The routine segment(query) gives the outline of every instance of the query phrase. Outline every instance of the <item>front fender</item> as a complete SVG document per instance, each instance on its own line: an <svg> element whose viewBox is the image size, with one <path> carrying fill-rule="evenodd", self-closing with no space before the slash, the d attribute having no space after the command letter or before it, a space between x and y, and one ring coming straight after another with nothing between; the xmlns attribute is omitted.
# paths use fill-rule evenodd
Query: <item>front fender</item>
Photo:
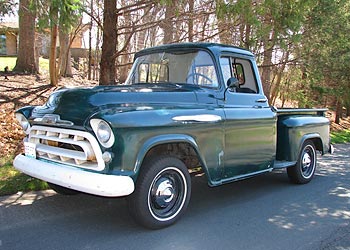
<svg viewBox="0 0 350 250"><path fill-rule="evenodd" d="M16 113L19 113L23 115L28 119L31 117L32 112L35 107L33 106L28 106L21 108L17 110L16 109Z"/></svg>
<svg viewBox="0 0 350 250"><path fill-rule="evenodd" d="M199 148L195 139L188 135L182 134L167 134L165 135L161 135L150 138L146 141L145 142L140 149L137 155L136 162L134 168L134 172L137 173L139 172L141 166L144 159L146 155L150 150L156 146L164 144L173 143L187 143L191 145L195 151L204 169L206 169L206 162L201 156Z"/></svg>

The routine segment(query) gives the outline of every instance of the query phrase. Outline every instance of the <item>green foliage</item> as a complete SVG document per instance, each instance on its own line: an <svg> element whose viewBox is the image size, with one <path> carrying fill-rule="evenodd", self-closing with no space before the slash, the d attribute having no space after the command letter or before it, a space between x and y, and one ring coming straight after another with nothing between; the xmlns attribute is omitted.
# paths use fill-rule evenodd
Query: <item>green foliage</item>
<svg viewBox="0 0 350 250"><path fill-rule="evenodd" d="M269 74L266 80L271 83L272 89L280 91L284 89L293 90L289 100L297 101L300 105L307 105L324 104L328 97L342 97L344 103L350 95L349 87L350 77L349 63L350 57L350 2L346 0L331 1L327 0L265 0L261 1L243 0L216 0L217 9L217 18L233 24L238 28L232 30L233 40L241 42L237 46L244 46L256 53L258 64L271 65ZM287 65L283 70L281 79L286 82L274 82L280 72L281 65ZM290 72L296 69L301 71L299 77L290 77ZM273 59L269 59L264 52L271 50ZM273 94L281 95L281 93L274 92ZM261 75L266 78L266 73ZM282 55L287 55L284 59Z"/></svg>
<svg viewBox="0 0 350 250"><path fill-rule="evenodd" d="M296 92L291 93L291 100L297 101L299 107L309 108L313 107L315 103L314 103L312 99L309 98L309 94L305 90L301 90L302 89L298 90L294 91Z"/></svg>
<svg viewBox="0 0 350 250"><path fill-rule="evenodd" d="M36 0L36 4L32 6L36 8L38 15L38 24L39 28L43 31L48 28L53 24L60 25L61 28L69 32L72 28L77 22L82 15L84 8L83 2L80 0L52 0L48 1L40 0Z"/></svg>
<svg viewBox="0 0 350 250"><path fill-rule="evenodd" d="M30 191L48 189L47 183L31 177L19 172L12 167L12 158L0 158L0 196L13 194L22 191Z"/></svg>
<svg viewBox="0 0 350 250"><path fill-rule="evenodd" d="M345 130L341 131L333 132L331 134L331 142L334 143L349 143L350 141L350 130Z"/></svg>
<svg viewBox="0 0 350 250"><path fill-rule="evenodd" d="M350 3L345 0L331 1L321 0L313 7L310 17L310 21L307 27L308 31L304 37L304 58L308 66L309 80L315 90L322 94L327 94L327 96L331 96L345 100L348 98L350 92L349 88L350 76L348 63L350 58Z"/></svg>

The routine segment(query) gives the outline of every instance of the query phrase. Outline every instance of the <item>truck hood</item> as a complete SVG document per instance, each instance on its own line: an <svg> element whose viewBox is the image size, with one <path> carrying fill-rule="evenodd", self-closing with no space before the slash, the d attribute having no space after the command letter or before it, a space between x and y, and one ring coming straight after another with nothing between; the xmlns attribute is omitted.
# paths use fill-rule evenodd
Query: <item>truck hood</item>
<svg viewBox="0 0 350 250"><path fill-rule="evenodd" d="M47 103L43 106L35 107L32 112L31 119L36 119L36 121L48 114L57 114L62 121L68 121L72 123L76 126L83 126L86 120L96 113L109 109L117 110L117 112L129 111L143 106L158 108L176 106L198 106L197 91L204 91L200 88L191 85L165 84L156 85L152 84L145 84L133 86L100 86L92 88L80 88L59 90L51 95Z"/></svg>

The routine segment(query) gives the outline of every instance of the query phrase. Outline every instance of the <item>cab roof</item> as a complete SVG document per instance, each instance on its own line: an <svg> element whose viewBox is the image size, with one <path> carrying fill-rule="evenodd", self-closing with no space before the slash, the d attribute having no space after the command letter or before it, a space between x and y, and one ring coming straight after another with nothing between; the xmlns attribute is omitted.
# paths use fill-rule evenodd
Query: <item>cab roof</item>
<svg viewBox="0 0 350 250"><path fill-rule="evenodd" d="M176 50L197 49L205 49L210 51L214 54L216 54L224 52L228 52L240 54L254 57L254 55L249 51L245 49L234 46L216 43L177 43L173 44L167 44L153 47L144 49L140 51L135 54L135 58L139 56L156 52L162 52L170 50Z"/></svg>

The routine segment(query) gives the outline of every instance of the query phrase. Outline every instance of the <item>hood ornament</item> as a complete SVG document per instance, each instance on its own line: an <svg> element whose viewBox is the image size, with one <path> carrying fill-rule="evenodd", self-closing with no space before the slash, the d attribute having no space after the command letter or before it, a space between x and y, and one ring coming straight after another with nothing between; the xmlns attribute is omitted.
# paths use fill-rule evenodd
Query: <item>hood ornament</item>
<svg viewBox="0 0 350 250"><path fill-rule="evenodd" d="M71 126L75 125L74 124L73 122L65 120L61 120L60 115L54 114L47 114L42 117L43 118L38 118L34 119L34 122L41 124L54 125Z"/></svg>

